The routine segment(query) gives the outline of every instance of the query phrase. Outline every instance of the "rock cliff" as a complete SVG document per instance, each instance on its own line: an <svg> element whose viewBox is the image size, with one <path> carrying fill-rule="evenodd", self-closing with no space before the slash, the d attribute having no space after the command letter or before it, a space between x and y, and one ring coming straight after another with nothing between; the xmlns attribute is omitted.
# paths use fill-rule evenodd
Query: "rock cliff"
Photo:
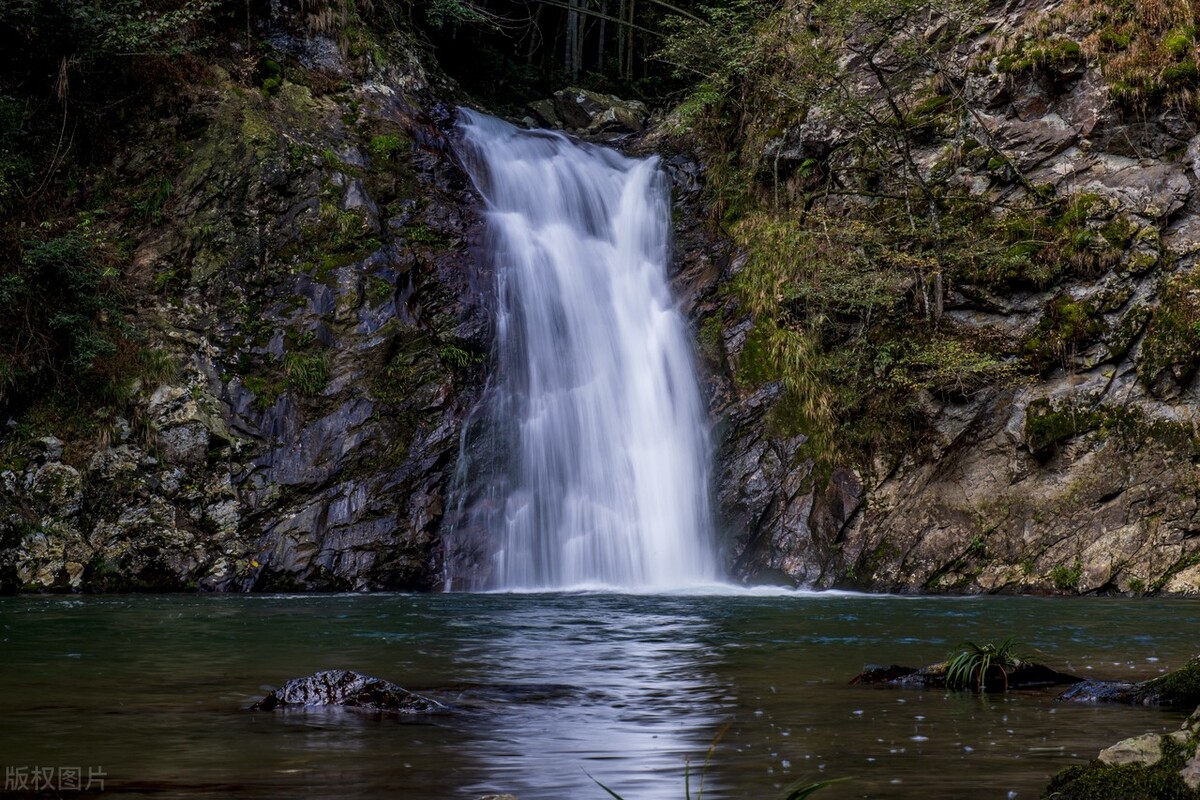
<svg viewBox="0 0 1200 800"><path fill-rule="evenodd" d="M251 59L234 46L188 83L182 118L145 114L145 126L112 165L108 179L120 187L160 181L169 190L150 223L138 229L125 275L129 323L145 341L159 368L134 384L127 402L100 407L95 425L10 423L0 484L0 587L8 589L429 590L440 582L440 524L463 416L480 381L489 339L481 281L469 252L480 225L471 194L448 149L446 131L454 89L425 71L418 48L399 36L366 45L338 41L281 12L262 29L267 55Z"/></svg>
<svg viewBox="0 0 1200 800"><path fill-rule="evenodd" d="M840 75L874 117L852 102L800 101L790 115L745 103L734 139L692 134L700 124L694 106L675 112L657 146L690 145L708 165L709 201L721 214L737 187L715 167L731 160L754 194L730 225L736 245L696 307L701 350L710 366L713 405L719 431L718 496L738 578L891 591L1198 592L1200 588L1197 445L1200 213L1200 133L1189 82L1182 90L1172 75L1195 69L1195 42L1188 37L1174 54L1106 4L1023 1L994 4L953 37L951 13L936 5L911 11L874 51L868 20L838 39ZM824 395L842 403L833 433L842 445L867 427L872 408L887 430L869 430L869 446L823 459L811 444L812 420L788 426L785 416L808 396L789 387L785 369L761 367L772 330L785 327L820 344L791 351L834 376ZM830 23L794 9L772 19L783 41L833 41ZM755 308L751 290L781 249L794 241L790 264L773 274L771 314ZM997 249L977 256L971 248L989 238L993 223L1005 228ZM903 41L925 46L921 60L905 62ZM954 233L952 217L961 211L971 220L967 236ZM889 191L904 196L887 208L891 222L879 224ZM782 107L787 95L777 82L768 86ZM1135 67L1143 69L1136 94L1128 86ZM775 225L762 237L755 212ZM865 145L889 150L863 156ZM788 90L803 92L803 75Z"/></svg>

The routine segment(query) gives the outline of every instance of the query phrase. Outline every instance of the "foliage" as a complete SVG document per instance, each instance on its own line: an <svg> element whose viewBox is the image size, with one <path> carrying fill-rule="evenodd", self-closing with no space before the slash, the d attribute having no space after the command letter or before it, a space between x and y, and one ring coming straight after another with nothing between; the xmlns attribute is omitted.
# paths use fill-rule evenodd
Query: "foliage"
<svg viewBox="0 0 1200 800"><path fill-rule="evenodd" d="M1050 578L1055 587L1061 591L1072 591L1078 588L1082 575L1082 564L1077 558L1070 567L1060 564L1053 567L1050 572Z"/></svg>
<svg viewBox="0 0 1200 800"><path fill-rule="evenodd" d="M443 362L452 367L460 370L481 362L482 358L479 354L472 352L452 343L442 344L438 351L438 356Z"/></svg>
<svg viewBox="0 0 1200 800"><path fill-rule="evenodd" d="M106 264L100 249L89 240L84 231L72 230L61 235L27 241L13 261L0 261L0 306L9 311L0 318L0 404L17 392L31 394L60 382L77 383L90 375L99 360L114 355L122 334L116 273Z"/></svg>
<svg viewBox="0 0 1200 800"><path fill-rule="evenodd" d="M1013 48L1002 53L996 60L996 69L1003 73L1016 73L1041 69L1062 69L1079 62L1083 59L1083 50L1077 42L1064 37L1055 37L1042 40L1022 40Z"/></svg>
<svg viewBox="0 0 1200 800"><path fill-rule="evenodd" d="M1081 55L1097 62L1116 103L1133 115L1158 105L1174 105L1187 109L1196 109L1197 92L1200 87L1200 71L1196 58L1197 8L1190 3L1161 0L1140 3L1129 0L1069 0L1058 9L1034 19L1029 34L1033 37L1024 40L1013 50L1002 55L998 65L1012 68L1028 59L1025 53L1042 51L1057 53L1060 60L1077 60Z"/></svg>
<svg viewBox="0 0 1200 800"><path fill-rule="evenodd" d="M405 143L401 136L396 134L382 134L371 137L368 146L368 151L372 157L382 161L390 160L402 151Z"/></svg>
<svg viewBox="0 0 1200 800"><path fill-rule="evenodd" d="M286 381L289 389L297 394L304 396L316 396L326 387L330 372L330 361L327 352L309 353L292 351L285 354L283 364Z"/></svg>
<svg viewBox="0 0 1200 800"><path fill-rule="evenodd" d="M952 215L944 218L940 239L920 226L915 231L889 225L896 208L880 202L872 214L860 213L839 218L815 210L804 218L761 212L749 213L731 227L734 238L749 254L745 266L732 283L732 289L756 321L735 367L738 380L749 387L777 380L784 391L774 416L785 433L804 432L815 455L831 459L837 454L866 458L877 452L909 453L925 431L919 399L924 391L946 399L964 399L987 387L1016 378L1019 364L1000 355L1004 341L936 319L930 294L935 282L963 273L963 264L986 259L986 249L1004 246L971 234L969 226Z"/></svg>
<svg viewBox="0 0 1200 800"><path fill-rule="evenodd" d="M946 676L946 684L949 689L983 692L990 687L989 681L998 673L1003 683L1003 690L1008 691L1008 673L1022 665L1023 657L1017 654L1018 646L1012 638L1007 638L998 644L989 642L981 645L970 641L963 642L955 653L951 654L947 663Z"/></svg>

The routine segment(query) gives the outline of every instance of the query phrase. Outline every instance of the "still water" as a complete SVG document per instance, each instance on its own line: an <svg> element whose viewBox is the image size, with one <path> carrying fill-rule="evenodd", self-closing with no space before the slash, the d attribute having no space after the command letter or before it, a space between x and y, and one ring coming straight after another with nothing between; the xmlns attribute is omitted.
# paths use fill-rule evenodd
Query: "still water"
<svg viewBox="0 0 1200 800"><path fill-rule="evenodd" d="M1185 714L1150 709L1058 704L1048 692L1014 692L998 698L847 685L865 663L925 664L940 659L960 640L1017 637L1054 667L1092 677L1146 678L1179 666L1196 651L1200 603L1175 600L1018 598L903 598L839 594L651 596L582 593L310 596L128 596L0 598L0 766L102 768L110 795L159 797L463 798L508 791L525 800L605 800L608 796L589 775L631 800L683 799L688 761L694 798L703 774L705 798L773 798L795 781L847 776L854 779L818 793L819 798L1035 798L1051 774L1128 735L1176 728ZM328 668L348 668L383 677L458 706L457 714L413 724L343 711L263 713L244 709L284 680ZM723 728L706 770L705 755Z"/></svg>

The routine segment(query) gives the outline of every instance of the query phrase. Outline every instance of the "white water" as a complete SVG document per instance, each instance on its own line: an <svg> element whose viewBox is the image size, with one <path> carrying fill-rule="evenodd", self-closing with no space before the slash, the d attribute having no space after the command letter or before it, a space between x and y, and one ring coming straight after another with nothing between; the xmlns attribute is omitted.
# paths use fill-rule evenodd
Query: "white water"
<svg viewBox="0 0 1200 800"><path fill-rule="evenodd" d="M461 109L462 154L473 181L485 199L496 288L497 375L486 405L492 446L507 451L507 459L468 527L487 532L489 543L471 588L559 588L596 585L660 589L713 582L716 577L709 512L707 415L698 391L686 322L673 305L665 275L670 255L670 204L667 183L655 159L632 160L606 148L583 144L551 131L524 131L494 118Z"/></svg>

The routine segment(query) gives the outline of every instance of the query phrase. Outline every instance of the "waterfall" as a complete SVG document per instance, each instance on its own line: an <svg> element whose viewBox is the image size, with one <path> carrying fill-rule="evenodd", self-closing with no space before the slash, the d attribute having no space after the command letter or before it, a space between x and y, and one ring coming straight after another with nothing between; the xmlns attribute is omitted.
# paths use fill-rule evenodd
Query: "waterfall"
<svg viewBox="0 0 1200 800"><path fill-rule="evenodd" d="M470 496L458 514L460 528L484 540L473 567L449 568L453 587L526 589L601 586L660 589L715 581L717 575L709 510L707 416L699 393L686 321L674 306L665 275L671 249L669 186L655 158L638 160L549 131L524 131L498 119L460 109L461 156L485 203L488 227L487 251L496 288L496 370L476 422L485 431L460 457L460 471Z"/></svg>

